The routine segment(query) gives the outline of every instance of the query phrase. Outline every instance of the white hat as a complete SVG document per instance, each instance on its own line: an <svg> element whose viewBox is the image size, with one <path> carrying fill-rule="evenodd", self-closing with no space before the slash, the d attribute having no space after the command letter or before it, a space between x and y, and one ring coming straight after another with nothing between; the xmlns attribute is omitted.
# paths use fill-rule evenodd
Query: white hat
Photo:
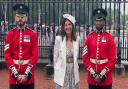
<svg viewBox="0 0 128 89"><path fill-rule="evenodd" d="M76 21L75 19L76 18L69 14L64 14L63 17L64 18L69 19L67 20L71 21L74 25Z"/></svg>

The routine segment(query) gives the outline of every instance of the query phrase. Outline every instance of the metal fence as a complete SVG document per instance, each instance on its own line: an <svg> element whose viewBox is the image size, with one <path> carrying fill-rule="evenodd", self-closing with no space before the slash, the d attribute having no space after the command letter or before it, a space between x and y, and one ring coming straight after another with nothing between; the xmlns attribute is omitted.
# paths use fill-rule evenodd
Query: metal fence
<svg viewBox="0 0 128 89"><path fill-rule="evenodd" d="M23 3L27 5L30 9L30 11L28 15L28 26L37 32L38 38L39 54L40 62L43 60L49 59L52 52L51 53L50 49L53 49L53 44L55 36L59 31L60 29L61 19L63 14L66 13L72 14L76 19L76 24L75 29L76 27L76 33L81 36L80 45L79 59L81 59L82 52L83 42L88 34L93 31L94 21L93 22L92 10L98 7L105 8L108 12L108 14L106 22L106 27L107 31L111 33L115 38L118 53L117 54L117 55L121 54L121 58L118 57L118 61L121 62L121 60L128 60L128 9L127 11L128 5L128 1L124 0L14 0L16 1L12 0L5 1L7 0L2 1L2 0L0 2L0 23L1 21L0 30L0 57L3 58L3 51L5 32L10 30L13 26L15 26L14 18L14 14L15 14L12 9L13 6L17 3Z"/></svg>

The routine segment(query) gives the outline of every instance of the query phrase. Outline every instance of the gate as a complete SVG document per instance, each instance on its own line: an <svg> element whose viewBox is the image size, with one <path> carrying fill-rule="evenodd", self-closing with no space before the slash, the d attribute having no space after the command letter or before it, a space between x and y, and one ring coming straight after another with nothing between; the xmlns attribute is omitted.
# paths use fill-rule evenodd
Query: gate
<svg viewBox="0 0 128 89"><path fill-rule="evenodd" d="M128 5L128 1L124 0L6 0L3 1L0 1L0 23L1 21L0 30L0 60L4 60L3 58L4 46L5 32L10 30L14 25L15 27L14 18L14 14L15 14L12 9L13 6L17 3L23 3L27 5L30 9L30 11L28 15L28 26L33 30L37 32L38 37L39 57L39 62L48 62L48 58L49 60L52 55L52 52L55 36L60 30L61 19L63 14L66 13L72 14L76 19L76 24L75 29L76 27L76 33L81 36L80 45L79 59L83 58L82 57L82 52L83 42L88 34L91 32L94 25L92 13L92 10L98 7L105 8L108 12L108 14L106 23L106 27L107 31L113 35L115 39L117 50L118 63L121 63L121 60L128 60L128 9L127 11Z"/></svg>

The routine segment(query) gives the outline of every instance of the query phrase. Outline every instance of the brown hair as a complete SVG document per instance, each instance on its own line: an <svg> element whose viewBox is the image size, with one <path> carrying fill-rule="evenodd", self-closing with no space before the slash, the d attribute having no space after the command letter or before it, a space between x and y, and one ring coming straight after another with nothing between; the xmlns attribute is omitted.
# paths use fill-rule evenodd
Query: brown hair
<svg viewBox="0 0 128 89"><path fill-rule="evenodd" d="M69 20L64 18L65 19L62 19L61 27L60 36L62 37L62 41L63 39L66 35L66 41L68 39L67 36L66 32L64 30L64 25L67 20L71 22L73 28L72 32L71 36L72 34L71 39L71 41L76 41L76 36L74 24Z"/></svg>

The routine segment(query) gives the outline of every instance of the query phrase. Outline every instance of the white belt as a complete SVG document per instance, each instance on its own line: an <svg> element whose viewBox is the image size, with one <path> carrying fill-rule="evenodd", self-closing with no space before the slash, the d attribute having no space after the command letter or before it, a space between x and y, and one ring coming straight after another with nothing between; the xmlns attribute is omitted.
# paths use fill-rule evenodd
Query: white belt
<svg viewBox="0 0 128 89"><path fill-rule="evenodd" d="M91 62L95 64L103 64L108 62L108 59L97 60L97 59L90 58L90 62Z"/></svg>
<svg viewBox="0 0 128 89"><path fill-rule="evenodd" d="M19 65L24 65L29 63L29 60L17 60L13 59L14 64L19 64L17 65L21 64Z"/></svg>

